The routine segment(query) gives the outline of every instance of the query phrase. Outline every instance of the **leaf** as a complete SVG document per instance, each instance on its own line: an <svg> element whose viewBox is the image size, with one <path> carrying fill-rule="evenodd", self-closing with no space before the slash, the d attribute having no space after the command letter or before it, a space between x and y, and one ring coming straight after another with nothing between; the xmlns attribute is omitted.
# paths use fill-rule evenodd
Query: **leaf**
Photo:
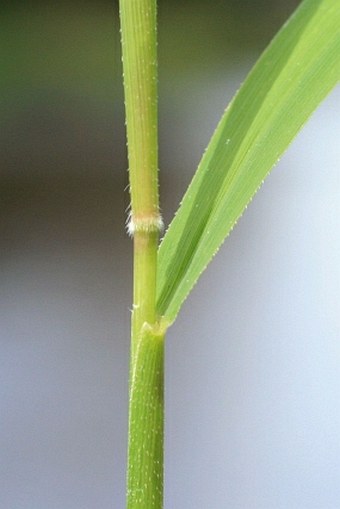
<svg viewBox="0 0 340 509"><path fill-rule="evenodd" d="M280 31L260 58L222 117L179 208L159 248L158 267L157 310L167 323L172 323L185 299L209 262L233 227L266 176L313 111L338 81L340 74L340 2L336 0L305 0Z"/></svg>

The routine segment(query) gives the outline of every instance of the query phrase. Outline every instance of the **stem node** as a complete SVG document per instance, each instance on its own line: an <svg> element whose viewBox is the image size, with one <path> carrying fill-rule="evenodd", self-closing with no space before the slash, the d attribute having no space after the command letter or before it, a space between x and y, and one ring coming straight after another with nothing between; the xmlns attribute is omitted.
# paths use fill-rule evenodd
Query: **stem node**
<svg viewBox="0 0 340 509"><path fill-rule="evenodd" d="M145 214L133 215L132 212L129 216L127 224L127 231L129 236L133 237L136 232L141 232L148 233L157 232L159 233L163 230L164 226L162 218L160 214L156 212L152 214Z"/></svg>

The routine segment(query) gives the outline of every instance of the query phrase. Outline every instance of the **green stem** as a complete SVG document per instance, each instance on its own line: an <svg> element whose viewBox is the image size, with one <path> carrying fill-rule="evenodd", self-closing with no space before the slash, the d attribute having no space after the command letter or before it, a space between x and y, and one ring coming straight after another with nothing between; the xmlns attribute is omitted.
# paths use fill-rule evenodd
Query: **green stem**
<svg viewBox="0 0 340 509"><path fill-rule="evenodd" d="M163 505L163 454L164 388L164 371L163 367L164 361L164 337L163 333L155 334L146 330L143 334L136 351L136 357L131 376L129 418L129 455L128 476L127 509L161 509Z"/></svg>
<svg viewBox="0 0 340 509"><path fill-rule="evenodd" d="M134 280L131 349L128 466L128 484L127 505L128 509L162 509L163 466L163 355L164 332L160 331L156 309L156 276L158 239L162 223L159 211L158 184L157 86L156 0L120 0L120 9L127 132L131 205L131 211L128 229L134 240Z"/></svg>

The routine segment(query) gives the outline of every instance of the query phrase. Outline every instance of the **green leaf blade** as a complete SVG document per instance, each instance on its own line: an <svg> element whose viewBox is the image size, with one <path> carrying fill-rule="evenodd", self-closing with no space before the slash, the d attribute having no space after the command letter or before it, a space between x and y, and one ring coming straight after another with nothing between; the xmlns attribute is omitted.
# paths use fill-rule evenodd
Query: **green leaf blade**
<svg viewBox="0 0 340 509"><path fill-rule="evenodd" d="M213 136L177 213L160 246L158 261L158 312L169 324L174 321L182 304L202 272L216 252L269 172L316 107L335 85L340 76L340 32L340 3L336 0L305 0L268 47L225 112Z"/></svg>

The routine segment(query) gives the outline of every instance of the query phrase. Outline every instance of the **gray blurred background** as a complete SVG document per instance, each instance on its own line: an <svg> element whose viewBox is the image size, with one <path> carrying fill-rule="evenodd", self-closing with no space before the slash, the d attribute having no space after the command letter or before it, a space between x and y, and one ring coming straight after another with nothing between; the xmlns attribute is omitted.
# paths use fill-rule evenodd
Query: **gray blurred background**
<svg viewBox="0 0 340 509"><path fill-rule="evenodd" d="M105 2L9 2L1 5L0 37L1 268L0 509L120 509L124 507L130 306L131 298L131 243L124 231L127 177L117 3ZM340 97L338 89L325 101L275 169L187 301L178 321L168 333L166 368L166 466L165 509L336 509L340 508L340 284L339 125L336 114ZM299 2L282 0L161 1L159 5L160 150L162 212L168 224L223 110L263 48Z"/></svg>

